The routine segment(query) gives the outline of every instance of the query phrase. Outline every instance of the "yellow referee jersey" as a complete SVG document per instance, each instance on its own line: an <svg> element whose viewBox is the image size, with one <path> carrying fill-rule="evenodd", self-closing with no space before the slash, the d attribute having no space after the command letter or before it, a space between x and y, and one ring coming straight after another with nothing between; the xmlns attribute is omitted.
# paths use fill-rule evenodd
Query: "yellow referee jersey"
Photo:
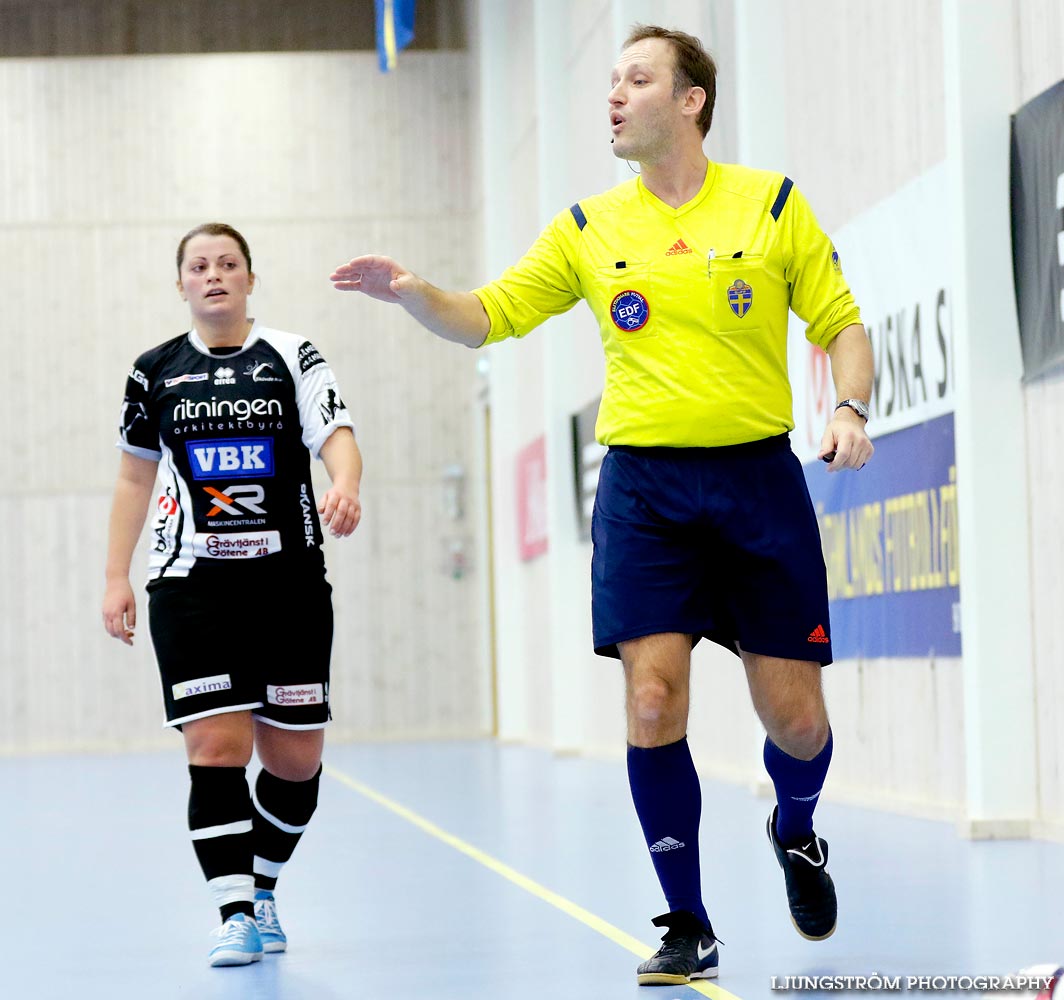
<svg viewBox="0 0 1064 1000"><path fill-rule="evenodd" d="M860 321L859 311L843 277L834 248L793 183L781 174L710 162L700 193L680 208L672 208L648 191L639 177L558 213L524 257L495 281L476 290L492 324L485 344L526 334L550 316L560 314L584 297L598 321L606 358L606 382L595 431L600 443L642 446L717 446L759 440L794 428L786 346L789 307L808 324L806 338L825 348L844 327Z"/></svg>

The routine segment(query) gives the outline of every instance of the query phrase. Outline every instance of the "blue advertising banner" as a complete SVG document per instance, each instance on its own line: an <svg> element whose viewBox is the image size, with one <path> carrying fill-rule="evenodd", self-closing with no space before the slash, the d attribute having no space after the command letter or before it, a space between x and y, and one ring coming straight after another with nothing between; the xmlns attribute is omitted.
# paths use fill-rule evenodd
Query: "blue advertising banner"
<svg viewBox="0 0 1064 1000"><path fill-rule="evenodd" d="M961 652L957 502L953 413L875 439L875 456L861 472L827 473L821 461L804 464L806 478L819 522L829 586L832 649L836 659L887 657L959 656Z"/></svg>

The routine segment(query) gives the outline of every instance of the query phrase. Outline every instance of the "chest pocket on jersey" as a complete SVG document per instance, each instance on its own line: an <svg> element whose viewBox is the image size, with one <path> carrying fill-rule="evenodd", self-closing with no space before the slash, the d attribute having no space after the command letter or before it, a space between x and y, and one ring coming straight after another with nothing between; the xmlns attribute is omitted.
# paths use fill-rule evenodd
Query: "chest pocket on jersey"
<svg viewBox="0 0 1064 1000"><path fill-rule="evenodd" d="M653 323L655 306L654 299L654 284L651 264L626 262L624 268L610 267L600 267L596 269L596 280L599 286L607 321L611 324L618 340L626 341L654 336L657 328Z"/></svg>
<svg viewBox="0 0 1064 1000"><path fill-rule="evenodd" d="M762 315L778 307L777 299L779 292L777 284L765 271L763 256L745 256L738 258L728 257L714 258L709 267L710 317L713 331L721 333L756 332L763 324Z"/></svg>

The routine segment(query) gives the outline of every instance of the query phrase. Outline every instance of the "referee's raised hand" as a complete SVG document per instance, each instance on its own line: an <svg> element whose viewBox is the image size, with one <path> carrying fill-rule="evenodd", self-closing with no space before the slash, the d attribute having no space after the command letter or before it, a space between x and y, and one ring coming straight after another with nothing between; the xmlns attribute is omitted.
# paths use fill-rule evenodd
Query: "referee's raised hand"
<svg viewBox="0 0 1064 1000"><path fill-rule="evenodd" d="M490 321L479 298L471 292L443 290L402 267L390 257L375 255L363 255L337 267L330 277L336 289L343 291L360 291L377 300L401 305L411 316L427 329L444 339L471 347L479 347L490 331Z"/></svg>
<svg viewBox="0 0 1064 1000"><path fill-rule="evenodd" d="M330 277L336 289L343 291L359 291L381 301L396 303L402 300L404 290L417 278L390 257L375 255L363 255L337 267Z"/></svg>

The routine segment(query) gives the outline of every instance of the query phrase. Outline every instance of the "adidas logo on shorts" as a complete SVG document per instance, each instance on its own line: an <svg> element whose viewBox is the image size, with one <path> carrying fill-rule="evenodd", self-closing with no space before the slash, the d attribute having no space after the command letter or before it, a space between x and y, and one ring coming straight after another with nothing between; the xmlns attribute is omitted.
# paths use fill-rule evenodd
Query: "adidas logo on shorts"
<svg viewBox="0 0 1064 1000"><path fill-rule="evenodd" d="M825 644L831 641L822 625L818 625L808 637L807 641L811 643L818 643Z"/></svg>

